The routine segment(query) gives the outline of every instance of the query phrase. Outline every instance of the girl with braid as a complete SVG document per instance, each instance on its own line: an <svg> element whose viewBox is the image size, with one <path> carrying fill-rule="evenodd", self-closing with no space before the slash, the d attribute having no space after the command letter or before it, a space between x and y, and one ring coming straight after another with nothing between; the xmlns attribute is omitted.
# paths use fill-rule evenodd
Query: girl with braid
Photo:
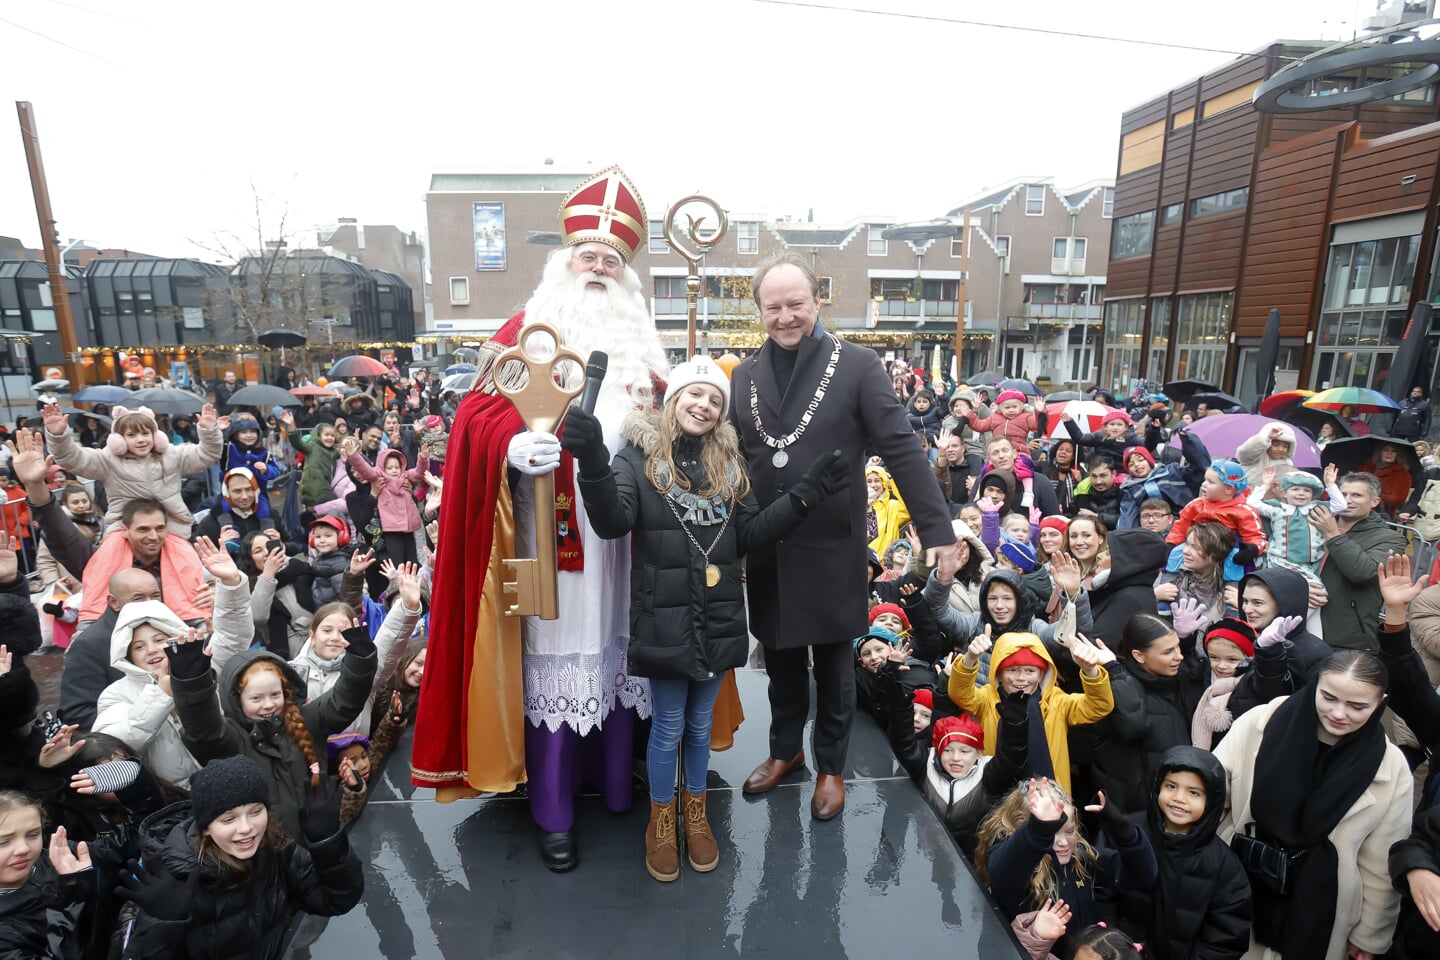
<svg viewBox="0 0 1440 960"><path fill-rule="evenodd" d="M267 650L249 650L226 663L217 677L209 665L210 657L200 643L181 640L167 647L175 702L182 727L182 739L192 755L203 765L225 756L246 755L259 764L271 786L270 811L291 836L300 836L300 817L308 793L320 786L323 746L330 735L348 730L367 705L376 669L377 651L368 629L358 623L344 632L345 647L338 679L322 694L306 702L306 683L289 663Z"/></svg>

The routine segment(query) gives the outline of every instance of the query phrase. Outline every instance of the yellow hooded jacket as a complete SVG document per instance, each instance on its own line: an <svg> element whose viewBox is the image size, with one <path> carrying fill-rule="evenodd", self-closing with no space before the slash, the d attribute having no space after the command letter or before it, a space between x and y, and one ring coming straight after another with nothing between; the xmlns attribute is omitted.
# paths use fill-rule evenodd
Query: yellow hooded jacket
<svg viewBox="0 0 1440 960"><path fill-rule="evenodd" d="M877 466L868 466L865 471L867 480L872 475L878 475L882 480L883 488L880 496L869 505L876 513L878 536L870 542L869 546L879 557L890 544L903 537L903 530L911 519L908 509L900 497L897 487L887 471Z"/></svg>
<svg viewBox="0 0 1440 960"><path fill-rule="evenodd" d="M1108 675L1102 667L1094 679L1081 675L1083 693L1074 694L1062 692L1054 686L1056 674L1052 659L1039 637L1032 633L1010 632L1000 636L992 648L990 682L981 689L975 686L979 665L967 667L961 658L956 658L947 690L952 701L979 720L985 734L985 753L993 756L997 740L998 718L997 704L1000 698L998 665L1022 647L1033 651L1049 664L1041 680L1040 708L1056 780L1069 792L1071 788L1068 749L1068 729L1071 725L1093 723L1108 715L1115 705Z"/></svg>

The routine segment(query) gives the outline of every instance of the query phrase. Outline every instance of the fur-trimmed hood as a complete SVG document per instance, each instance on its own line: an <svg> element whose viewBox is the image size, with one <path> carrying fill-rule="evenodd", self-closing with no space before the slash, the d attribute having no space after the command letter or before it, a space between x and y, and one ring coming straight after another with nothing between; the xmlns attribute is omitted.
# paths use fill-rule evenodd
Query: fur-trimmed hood
<svg viewBox="0 0 1440 960"><path fill-rule="evenodd" d="M634 411L625 419L622 429L623 438L632 443L648 457L660 455L662 451L661 418L664 414L664 409L640 409ZM736 461L741 457L738 435L733 425L727 420L721 420L711 432L698 439L702 443L707 440L718 443L727 460Z"/></svg>

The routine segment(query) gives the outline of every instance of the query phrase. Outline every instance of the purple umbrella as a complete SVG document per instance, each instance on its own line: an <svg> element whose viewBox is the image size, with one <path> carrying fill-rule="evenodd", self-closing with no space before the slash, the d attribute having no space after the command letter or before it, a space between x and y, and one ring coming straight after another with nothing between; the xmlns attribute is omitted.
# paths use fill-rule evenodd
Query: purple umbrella
<svg viewBox="0 0 1440 960"><path fill-rule="evenodd" d="M1252 414L1223 414L1199 419L1188 430L1200 439L1213 457L1234 458L1237 449L1244 442L1272 426L1288 426L1282 421ZM1319 448L1308 436L1291 428L1295 435L1296 445L1292 458L1294 465L1301 468L1318 468L1322 466ZM1180 439L1178 435L1170 441L1170 447L1181 448Z"/></svg>

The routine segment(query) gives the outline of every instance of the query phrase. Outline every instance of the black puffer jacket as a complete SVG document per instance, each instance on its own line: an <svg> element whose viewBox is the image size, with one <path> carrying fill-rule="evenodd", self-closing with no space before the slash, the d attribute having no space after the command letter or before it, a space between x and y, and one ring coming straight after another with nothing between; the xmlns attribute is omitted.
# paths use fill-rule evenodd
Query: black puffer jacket
<svg viewBox="0 0 1440 960"><path fill-rule="evenodd" d="M195 879L189 917L183 921L162 921L127 906L116 934L117 945L129 941L117 955L124 960L273 960L280 957L290 911L296 910L319 916L339 916L356 906L363 892L363 871L343 831L308 847L287 838L280 850L261 849L254 857L252 878L236 887L212 865L198 863L194 845L196 832L188 801L171 805L146 819L141 828L142 859L146 862L162 861L178 877Z"/></svg>
<svg viewBox="0 0 1440 960"><path fill-rule="evenodd" d="M267 659L279 666L287 679L287 700L297 704L310 734L318 762L324 767L326 737L347 730L367 704L376 668L376 653L361 657L352 651L345 652L336 686L306 704L306 685L294 668L277 655L263 650L251 650L234 657L223 667L217 688L214 671L207 668L199 678L172 677L175 705L183 727L183 744L202 765L218 758L240 755L252 757L269 776L272 786L270 813L281 821L290 836L300 836L300 813L310 788L309 762L278 716L256 722L245 718L236 685L245 669L256 660Z"/></svg>
<svg viewBox="0 0 1440 960"><path fill-rule="evenodd" d="M1429 960L1440 955L1440 934L1430 928L1409 894L1410 888L1407 874L1412 870L1422 870L1440 874L1440 806L1416 813L1411 837L1392 845L1389 855L1389 870L1393 885L1402 895L1401 907L1390 957L1394 960Z"/></svg>
<svg viewBox="0 0 1440 960"><path fill-rule="evenodd" d="M623 426L627 444L614 458L609 475L599 479L581 478L580 488L589 521L599 536L612 540L633 532L631 559L631 637L628 655L629 673L643 677L704 680L746 662L749 635L739 559L755 548L777 542L803 520L787 495L761 511L753 494L721 509L731 511L730 522L722 527L723 511L709 510L682 525L671 505L684 517L688 507L659 493L644 471L648 462L660 450L659 410L633 413ZM676 441L672 456L677 467L690 479L692 492L703 485L699 439L683 437ZM734 428L727 421L716 426L712 440L732 452L736 469L744 470ZM719 570L719 582L707 587L706 560L690 541L690 535L709 552L709 563Z"/></svg>
<svg viewBox="0 0 1440 960"><path fill-rule="evenodd" d="M59 876L50 864L47 852L42 852L34 866L31 877L22 887L0 898L0 960L78 960L85 956L83 941L77 930L80 914L94 880L93 869L66 876Z"/></svg>
<svg viewBox="0 0 1440 960"><path fill-rule="evenodd" d="M1231 849L1215 835L1226 803L1226 774L1219 761L1210 753L1187 745L1168 750L1154 770L1142 829L1146 831L1158 862L1158 882L1153 885L1123 887L1120 891L1125 930L1145 945L1144 956L1170 960L1238 960L1248 949L1252 912L1248 877ZM1185 836L1168 832L1158 805L1159 787L1166 773L1184 770L1198 774L1206 789L1206 810Z"/></svg>
<svg viewBox="0 0 1440 960"><path fill-rule="evenodd" d="M1160 535L1141 528L1110 531L1106 538L1112 566L1103 584L1091 587L1089 594L1094 631L1090 636L1101 638L1113 648L1117 646L1121 633L1131 617L1138 613L1155 613L1157 608L1153 587L1156 576L1165 563L1169 549Z"/></svg>
<svg viewBox="0 0 1440 960"><path fill-rule="evenodd" d="M1147 672L1123 652L1110 672L1116 708L1094 727L1100 734L1094 748L1095 778L1101 790L1127 814L1143 810L1148 802L1147 773L1155 769L1164 754L1173 747L1191 745L1191 725L1200 697L1211 682L1208 662L1192 655L1186 656L1176 677L1156 677Z"/></svg>

